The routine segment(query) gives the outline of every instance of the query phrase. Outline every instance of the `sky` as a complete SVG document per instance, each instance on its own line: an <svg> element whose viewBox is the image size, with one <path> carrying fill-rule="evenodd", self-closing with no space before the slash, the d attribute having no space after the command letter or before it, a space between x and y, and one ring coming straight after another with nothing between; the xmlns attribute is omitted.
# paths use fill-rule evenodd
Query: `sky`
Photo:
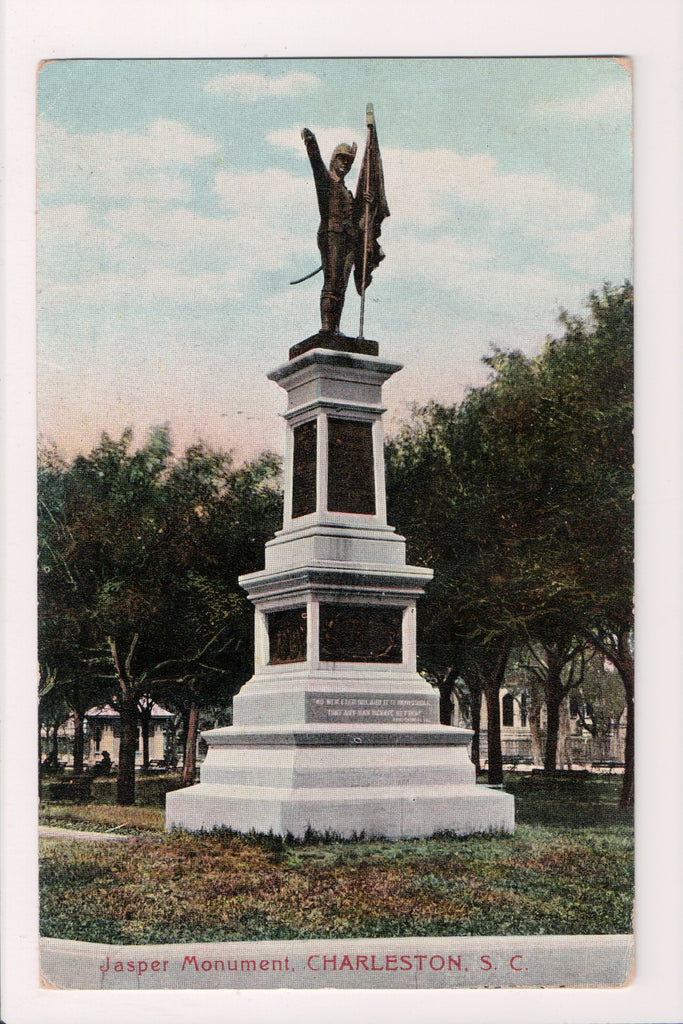
<svg viewBox="0 0 683 1024"><path fill-rule="evenodd" d="M320 266L315 237L319 218L311 170L300 135L303 126L315 131L326 164L337 143L357 141L360 153L346 181L353 190L364 144L366 103L373 102L391 215L383 224L381 243L386 255L367 294L364 335L379 342L380 355L405 365L384 387L389 434L409 417L413 403L454 402L489 376L482 359L494 346L536 354L549 334L559 335L558 312L583 313L590 291L631 277L631 82L622 61L606 58L162 60L59 60L43 65L38 80L38 437L69 457L92 449L104 429L116 437L129 425L140 445L155 425L169 423L176 453L199 440L250 459L263 449L283 451L285 395L265 374L286 361L289 347L319 330L320 275L295 287L288 283ZM360 301L351 282L342 318L342 332L357 335Z"/></svg>

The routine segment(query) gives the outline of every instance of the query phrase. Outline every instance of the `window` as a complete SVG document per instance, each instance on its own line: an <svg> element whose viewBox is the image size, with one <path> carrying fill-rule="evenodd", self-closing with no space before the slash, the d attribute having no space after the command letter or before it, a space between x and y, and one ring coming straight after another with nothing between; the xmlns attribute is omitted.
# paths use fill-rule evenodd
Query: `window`
<svg viewBox="0 0 683 1024"><path fill-rule="evenodd" d="M514 726L514 699L513 695L508 693L503 696L502 701L502 725L508 727Z"/></svg>

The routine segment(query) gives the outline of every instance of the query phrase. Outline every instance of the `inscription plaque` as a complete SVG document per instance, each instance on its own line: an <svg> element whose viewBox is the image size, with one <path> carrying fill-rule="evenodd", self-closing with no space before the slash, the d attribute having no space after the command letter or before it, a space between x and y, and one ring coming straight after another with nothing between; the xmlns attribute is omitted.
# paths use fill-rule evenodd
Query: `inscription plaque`
<svg viewBox="0 0 683 1024"><path fill-rule="evenodd" d="M402 663L402 624L403 610L398 607L386 607L334 604L320 604L320 661L386 663Z"/></svg>
<svg viewBox="0 0 683 1024"><path fill-rule="evenodd" d="M371 423L329 417L328 425L328 511L375 515L375 497L372 434Z"/></svg>
<svg viewBox="0 0 683 1024"><path fill-rule="evenodd" d="M306 661L307 618L305 606L267 614L269 645L269 664L281 664Z"/></svg>
<svg viewBox="0 0 683 1024"><path fill-rule="evenodd" d="M318 723L344 723L348 722L374 724L417 723L437 723L436 702L425 696L407 696L403 697L393 694L369 693L365 694L345 693L307 693L306 698L306 721Z"/></svg>
<svg viewBox="0 0 683 1024"><path fill-rule="evenodd" d="M317 425L316 420L312 420L293 428L293 468L292 491L292 517L296 518L316 511L316 469Z"/></svg>

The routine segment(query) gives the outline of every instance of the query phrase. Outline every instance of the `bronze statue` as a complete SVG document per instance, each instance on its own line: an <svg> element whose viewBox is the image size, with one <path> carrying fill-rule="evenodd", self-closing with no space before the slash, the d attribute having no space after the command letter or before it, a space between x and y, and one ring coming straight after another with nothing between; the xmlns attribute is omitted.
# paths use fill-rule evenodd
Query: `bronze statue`
<svg viewBox="0 0 683 1024"><path fill-rule="evenodd" d="M303 129L302 135L313 171L321 220L317 235L318 246L321 254L324 280L321 298L321 320L323 333L338 334L346 289L352 267L357 290L361 297L362 310L365 290L372 279L372 272L385 256L377 242L383 218L390 214L386 202L381 164L371 106L367 108L368 140L355 196L347 189L344 180L354 161L357 149L356 145L341 144L334 149L328 170L322 160L316 138L309 129ZM362 312L359 334L362 338Z"/></svg>

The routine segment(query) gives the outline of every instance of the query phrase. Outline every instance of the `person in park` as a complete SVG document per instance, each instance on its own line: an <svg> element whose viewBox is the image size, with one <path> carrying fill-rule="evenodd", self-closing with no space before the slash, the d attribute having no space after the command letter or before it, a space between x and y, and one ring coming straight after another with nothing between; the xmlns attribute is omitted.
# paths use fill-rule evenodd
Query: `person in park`
<svg viewBox="0 0 683 1024"><path fill-rule="evenodd" d="M92 778L103 776L107 776L111 773L112 763L109 753L106 749L101 756L101 760L93 765L91 771Z"/></svg>
<svg viewBox="0 0 683 1024"><path fill-rule="evenodd" d="M321 299L321 321L323 333L338 334L346 289L352 267L357 291L363 297L373 271L385 256L378 243L382 221L389 213L384 192L383 176L372 109L369 105L367 118L368 138L355 198L345 184L345 178L354 161L357 149L356 145L342 143L335 148L328 169L324 165L315 135L305 127L301 133L313 171L321 221L317 235L324 277Z"/></svg>

